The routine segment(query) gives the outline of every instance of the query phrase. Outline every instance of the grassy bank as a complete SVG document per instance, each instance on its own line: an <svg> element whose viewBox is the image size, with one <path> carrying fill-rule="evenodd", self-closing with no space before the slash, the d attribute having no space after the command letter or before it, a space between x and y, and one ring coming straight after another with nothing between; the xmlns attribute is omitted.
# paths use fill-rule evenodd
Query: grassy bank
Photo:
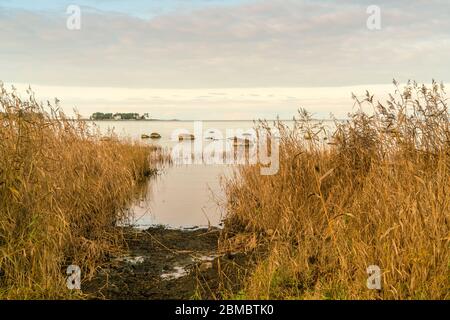
<svg viewBox="0 0 450 320"><path fill-rule="evenodd" d="M35 98L30 90L23 99L14 91L8 92L0 85L0 298L68 298L78 294L66 288L66 266L73 264L81 267L83 279L92 274L107 255L119 250L122 243L122 236L115 227L116 223L127 218L124 209L134 197L139 183L152 173L152 164L150 160L151 148L129 142L121 142L112 135L105 138L81 121L68 120L63 113L59 112L57 103L43 107Z"/></svg>
<svg viewBox="0 0 450 320"><path fill-rule="evenodd" d="M240 297L255 299L450 299L450 119L443 87L433 82L431 89L409 83L403 90L398 88L389 100L380 104L369 93L363 98L354 97L357 110L346 123L336 122L336 130L330 139L323 140L323 126L311 121L306 112L301 111L294 128L287 128L281 123L277 124L281 132L280 151L280 171L274 176L261 176L259 166L240 167L238 175L226 183L228 217L221 245L224 250L258 250L263 252L252 272L247 276ZM368 276L367 269L371 264L379 266L382 273L381 290L369 290L366 285Z"/></svg>

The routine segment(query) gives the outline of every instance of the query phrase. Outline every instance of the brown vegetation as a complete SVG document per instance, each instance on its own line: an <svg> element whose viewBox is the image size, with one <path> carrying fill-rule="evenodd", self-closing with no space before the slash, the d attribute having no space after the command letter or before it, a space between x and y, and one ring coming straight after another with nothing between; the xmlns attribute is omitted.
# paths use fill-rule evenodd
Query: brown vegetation
<svg viewBox="0 0 450 320"><path fill-rule="evenodd" d="M0 89L0 298L66 298L75 294L66 288L66 266L73 264L81 266L83 278L92 274L106 256L120 249L122 237L115 224L127 218L125 208L134 197L139 183L153 172L150 157L151 147L116 139L113 134L102 138L95 129L87 127L85 122L67 119L58 109L58 103L44 107L37 102L31 90L27 91L27 99L21 99L15 90L8 93L1 84Z"/></svg>
<svg viewBox="0 0 450 320"><path fill-rule="evenodd" d="M253 299L450 299L450 120L443 86L433 82L431 89L410 83L401 91L395 82L397 91L386 103L376 103L369 93L363 98L354 97L358 109L346 122L336 121L333 135L324 134L323 124L312 121L308 114L302 110L293 128L277 122L281 133L279 174L261 177L259 165L241 167L234 178L226 183L228 217L221 246L227 250L265 248L265 253L245 281L245 290L239 295ZM366 285L369 265L378 265L382 272L382 290L369 290Z"/></svg>

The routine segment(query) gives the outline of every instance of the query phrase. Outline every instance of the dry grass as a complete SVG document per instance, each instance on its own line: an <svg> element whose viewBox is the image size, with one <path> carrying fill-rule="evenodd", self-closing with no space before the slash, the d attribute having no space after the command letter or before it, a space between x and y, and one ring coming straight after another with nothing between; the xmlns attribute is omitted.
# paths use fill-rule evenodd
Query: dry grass
<svg viewBox="0 0 450 320"><path fill-rule="evenodd" d="M410 82L403 90L398 89L385 104L375 103L369 92L364 98L354 97L358 109L347 122L335 121L336 129L330 140L323 140L323 126L311 120L303 110L292 129L278 122L282 135L280 147L280 172L273 176L261 176L258 166L241 167L237 175L226 183L228 218L222 248L229 249L239 244L251 249L257 246L268 249L245 282L244 297L254 299L450 299L450 120L443 86L433 83L430 89ZM382 290L369 290L366 286L368 275L365 271L369 265L378 265L382 271Z"/></svg>
<svg viewBox="0 0 450 320"><path fill-rule="evenodd" d="M31 90L27 92L28 99L21 99L15 91L7 92L1 84L0 89L0 298L68 298L78 296L66 288L66 266L72 264L80 265L84 278L92 275L105 257L120 249L122 236L115 226L117 222L127 218L124 209L134 197L139 183L153 171L150 159L151 148L129 142L121 142L112 135L106 139L100 137L97 131L87 127L84 121L68 120L58 109L58 105L45 107L36 101Z"/></svg>

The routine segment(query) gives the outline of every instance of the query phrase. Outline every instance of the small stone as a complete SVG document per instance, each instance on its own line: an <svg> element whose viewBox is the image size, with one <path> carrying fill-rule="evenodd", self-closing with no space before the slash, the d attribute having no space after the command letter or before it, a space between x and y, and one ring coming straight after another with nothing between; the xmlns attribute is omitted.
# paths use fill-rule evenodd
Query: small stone
<svg viewBox="0 0 450 320"><path fill-rule="evenodd" d="M152 134L151 132L150 138L154 139L158 139L162 137L161 136L159 133L153 132Z"/></svg>

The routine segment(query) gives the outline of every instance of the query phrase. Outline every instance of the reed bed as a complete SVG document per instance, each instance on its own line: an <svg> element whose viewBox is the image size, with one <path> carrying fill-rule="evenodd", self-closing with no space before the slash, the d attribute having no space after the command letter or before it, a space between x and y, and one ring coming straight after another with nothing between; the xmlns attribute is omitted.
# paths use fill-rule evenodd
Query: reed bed
<svg viewBox="0 0 450 320"><path fill-rule="evenodd" d="M379 103L367 92L364 97L354 96L356 111L350 115L348 121L335 121L335 130L324 134L325 126L312 120L306 111L301 110L293 128L280 123L276 124L281 132L280 149L280 171L274 176L261 176L259 165L240 167L234 177L225 183L228 216L220 246L224 250L246 250L260 253L255 267L245 278L243 291L238 296L254 299L450 299L450 121L444 87L434 81L430 88L409 82L403 89L394 81L395 91L386 102ZM372 264L381 268L381 290L367 289L368 269Z"/></svg>
<svg viewBox="0 0 450 320"><path fill-rule="evenodd" d="M69 291L66 285L66 266L77 265L82 269L82 280L92 276L104 259L120 250L123 243L122 235L116 224L127 219L125 208L136 195L138 184L153 172L154 165L150 159L152 148L128 141L119 141L113 133L103 138L98 131L79 119L69 119L59 110L58 101L44 106L37 101L31 89L27 91L25 100L14 90L8 91L0 84L0 299L83 298L77 290Z"/></svg>

